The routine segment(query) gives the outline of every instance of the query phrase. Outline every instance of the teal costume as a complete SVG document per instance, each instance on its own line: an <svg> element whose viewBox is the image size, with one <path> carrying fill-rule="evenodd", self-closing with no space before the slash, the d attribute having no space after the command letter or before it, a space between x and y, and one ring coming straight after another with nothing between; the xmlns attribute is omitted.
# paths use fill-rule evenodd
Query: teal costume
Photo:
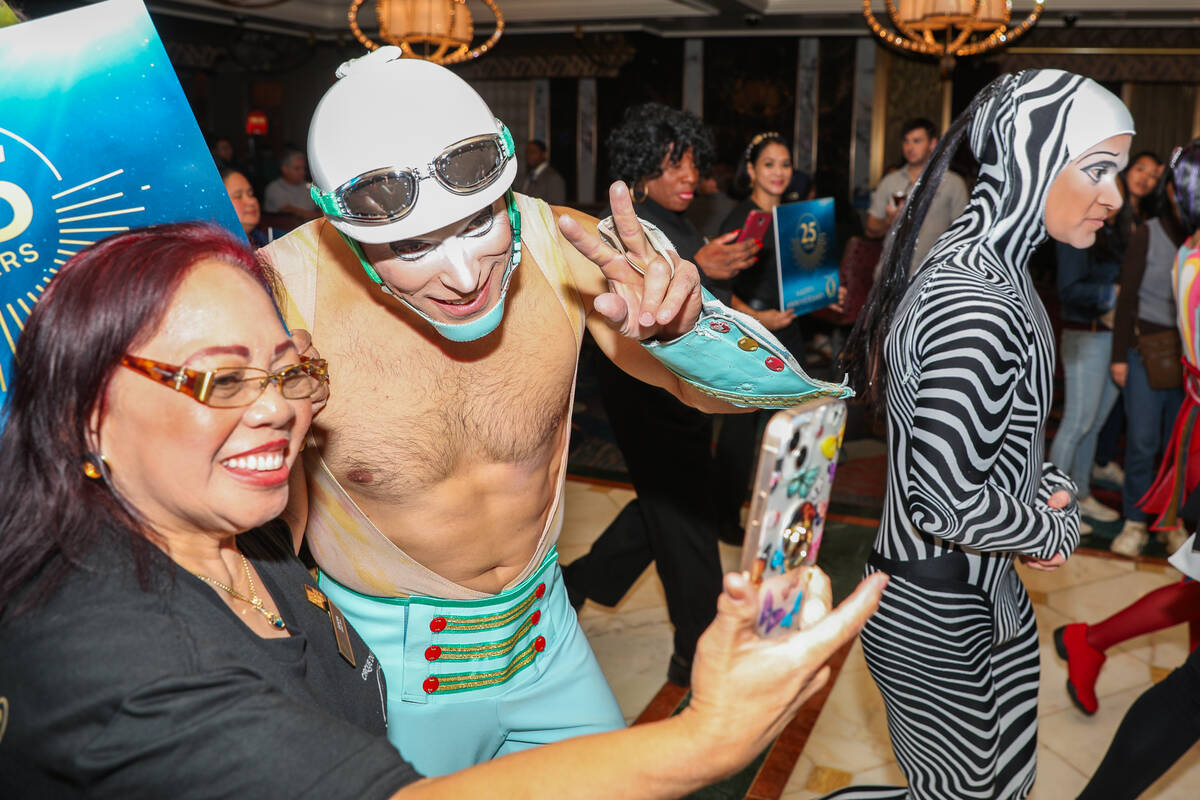
<svg viewBox="0 0 1200 800"><path fill-rule="evenodd" d="M425 776L443 775L507 753L566 738L623 728L624 719L570 606L554 549L536 572L521 584L494 597L472 602L423 597L383 598L358 594L322 573L318 585L347 616L386 667L389 741Z"/></svg>

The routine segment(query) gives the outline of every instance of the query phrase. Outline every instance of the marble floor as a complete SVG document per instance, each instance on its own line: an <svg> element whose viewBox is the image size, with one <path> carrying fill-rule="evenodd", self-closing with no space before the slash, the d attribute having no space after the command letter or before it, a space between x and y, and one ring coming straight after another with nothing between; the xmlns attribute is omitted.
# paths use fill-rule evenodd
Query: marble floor
<svg viewBox="0 0 1200 800"><path fill-rule="evenodd" d="M1112 649L1096 686L1101 710L1089 718L1074 708L1065 692L1066 666L1055 654L1051 633L1057 626L1074 621L1099 621L1149 590L1180 578L1170 566L1078 554L1056 573L1023 571L1022 575L1037 611L1042 651L1042 690L1040 699L1039 773L1032 800L1062 800L1075 797L1099 762L1123 714L1142 691L1183 661L1187 653L1186 631L1182 626L1134 639ZM839 675L782 795L785 800L808 800L846 785L859 783L896 784L904 782L891 754L882 701L856 643ZM627 718L631 722L663 686L672 637L660 583L651 567L615 610L587 602L579 618ZM563 564L581 555L634 494L628 489L568 480L565 521L559 547ZM1142 796L1148 800L1194 800L1200 783L1200 748L1198 744ZM739 549L722 545L722 558L727 570L737 568Z"/></svg>

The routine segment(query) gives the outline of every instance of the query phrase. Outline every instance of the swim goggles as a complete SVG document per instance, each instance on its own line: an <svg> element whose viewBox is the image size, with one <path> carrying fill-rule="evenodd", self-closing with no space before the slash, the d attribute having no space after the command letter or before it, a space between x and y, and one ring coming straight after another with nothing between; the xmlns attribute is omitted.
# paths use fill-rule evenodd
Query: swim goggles
<svg viewBox="0 0 1200 800"><path fill-rule="evenodd" d="M385 224L401 220L411 212L417 201L419 185L422 180L434 179L447 190L458 195L468 195L478 192L495 182L501 175L507 162L514 156L515 149L509 129L501 123L501 133L469 137L449 146L421 171L420 167L407 168L385 167L372 170L352 178L327 194L314 185L310 189L312 198L322 212L329 216L360 224Z"/></svg>

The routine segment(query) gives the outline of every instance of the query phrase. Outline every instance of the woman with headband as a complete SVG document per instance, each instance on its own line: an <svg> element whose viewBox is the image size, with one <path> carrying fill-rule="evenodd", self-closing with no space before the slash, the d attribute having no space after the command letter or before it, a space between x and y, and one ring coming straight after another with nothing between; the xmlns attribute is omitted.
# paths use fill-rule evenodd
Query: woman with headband
<svg viewBox="0 0 1200 800"><path fill-rule="evenodd" d="M853 385L887 411L889 458L885 508L866 572L887 571L892 577L879 611L861 634L867 664L885 699L892 745L908 787L842 790L837 798L1024 798L1030 793L1036 773L1039 651L1033 607L1013 566L1018 559L1035 569L1055 569L1078 544L1079 516L1074 485L1064 473L1043 460L1045 426L1053 395L1053 330L1026 268L1032 252L1048 236L1083 249L1091 245L1108 212L1122 203L1115 178L1126 162L1134 125L1127 108L1095 81L1057 70L1034 70L999 77L987 86L947 131L891 233L884 254L884 277L873 290L848 344ZM935 244L911 282L908 273L917 231L949 160L964 136L982 167L968 207Z"/></svg>
<svg viewBox="0 0 1200 800"><path fill-rule="evenodd" d="M731 210L719 227L722 234L740 230L752 212L771 211L780 204L794 173L790 148L777 132L762 132L752 138L746 148L734 176L736 193L746 195L745 199ZM733 279L733 307L750 315L776 334L795 356L801 357L803 353L803 340L793 312L780 309L777 281L774 224L773 220L761 237L762 248L754 264Z"/></svg>
<svg viewBox="0 0 1200 800"><path fill-rule="evenodd" d="M794 171L790 147L778 132L761 132L750 140L739 163L735 178L735 191L748 196L730 211L720 226L721 236L740 231L753 212L771 212L781 204L792 180ZM740 515L746 500L756 458L759 431L769 412L746 415L723 415L717 444L713 495L717 497L722 536L737 543L741 542ZM756 262L732 279L731 307L750 315L775 335L799 361L804 361L804 335L795 312L781 308L775 238L774 219L762 234ZM839 292L839 304L846 293L843 286Z"/></svg>

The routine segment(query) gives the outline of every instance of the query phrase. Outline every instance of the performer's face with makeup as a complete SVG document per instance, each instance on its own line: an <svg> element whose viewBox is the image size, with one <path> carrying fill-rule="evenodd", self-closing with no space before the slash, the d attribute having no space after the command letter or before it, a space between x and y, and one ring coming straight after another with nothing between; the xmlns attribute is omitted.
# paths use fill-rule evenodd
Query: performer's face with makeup
<svg viewBox="0 0 1200 800"><path fill-rule="evenodd" d="M1110 213L1122 206L1122 197L1117 182L1117 175L1127 163L1132 136L1128 134L1119 134L1096 144L1066 166L1055 178L1047 195L1045 217L1047 233L1054 239L1080 249L1087 249L1094 244L1097 233Z"/></svg>
<svg viewBox="0 0 1200 800"><path fill-rule="evenodd" d="M452 324L467 322L489 311L500 300L505 270L508 265L513 238L506 211L505 199L501 197L489 206L465 218L420 236L384 244L361 244L364 253L387 287L395 294L436 321Z"/></svg>

